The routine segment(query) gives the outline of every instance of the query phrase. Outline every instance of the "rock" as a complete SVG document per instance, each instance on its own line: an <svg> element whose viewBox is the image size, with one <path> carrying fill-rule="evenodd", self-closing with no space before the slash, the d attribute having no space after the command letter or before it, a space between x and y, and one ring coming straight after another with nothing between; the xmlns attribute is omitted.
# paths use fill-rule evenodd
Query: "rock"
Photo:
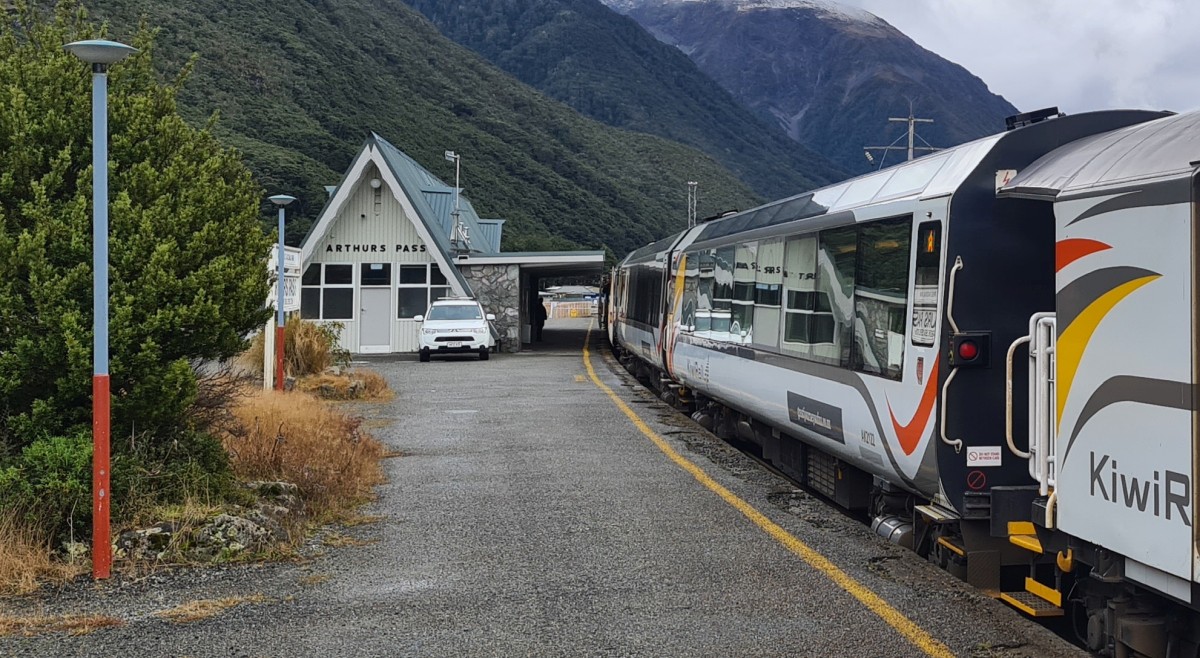
<svg viewBox="0 0 1200 658"><path fill-rule="evenodd" d="M363 380L353 380L350 384L347 393L347 397L352 399L357 397L361 394L365 387Z"/></svg>
<svg viewBox="0 0 1200 658"><path fill-rule="evenodd" d="M325 373L329 375L337 377L342 375L342 367L334 365L326 369Z"/></svg>
<svg viewBox="0 0 1200 658"><path fill-rule="evenodd" d="M267 503L284 508L290 513L297 513L302 511L302 502L300 498L298 486L292 483L279 481L254 481L245 483L246 487L255 493L255 495Z"/></svg>
<svg viewBox="0 0 1200 658"><path fill-rule="evenodd" d="M286 391L291 391L295 389L296 383L296 378L292 376L285 376L284 389Z"/></svg>
<svg viewBox="0 0 1200 658"><path fill-rule="evenodd" d="M271 538L271 531L247 518L222 513L210 523L201 528L197 534L195 543L190 552L193 557L204 559L232 557L245 551L259 550L267 545Z"/></svg>
<svg viewBox="0 0 1200 658"><path fill-rule="evenodd" d="M145 528L126 531L121 533L114 543L114 553L115 557L140 561L163 559L166 555L173 539L178 531L177 525L171 522L164 522Z"/></svg>
<svg viewBox="0 0 1200 658"><path fill-rule="evenodd" d="M89 552L89 546L84 542L64 541L62 547L62 551L68 562L74 562L86 557Z"/></svg>
<svg viewBox="0 0 1200 658"><path fill-rule="evenodd" d="M319 395L324 398L329 399L335 398L337 394L336 389L331 385L327 384L323 384L319 386L318 391Z"/></svg>

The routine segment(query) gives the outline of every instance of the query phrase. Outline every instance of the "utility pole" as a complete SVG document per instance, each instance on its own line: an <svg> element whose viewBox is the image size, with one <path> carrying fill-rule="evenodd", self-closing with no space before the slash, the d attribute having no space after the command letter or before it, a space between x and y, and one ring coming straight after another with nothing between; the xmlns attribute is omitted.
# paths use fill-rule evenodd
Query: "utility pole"
<svg viewBox="0 0 1200 658"><path fill-rule="evenodd" d="M696 224L697 187L699 182L693 181L687 181L688 189L688 228L693 228Z"/></svg>
<svg viewBox="0 0 1200 658"><path fill-rule="evenodd" d="M916 133L916 123L934 123L933 119L914 117L911 102L909 116L904 118L890 117L888 122L907 123L907 160L910 161L914 159L916 151L926 151L933 152L941 149L930 146L922 137L921 141L926 143L926 146L916 146L915 140L919 137ZM887 146L872 146L864 147L865 155L869 162L874 163L874 158L871 153L872 150L879 150L884 152L884 158L889 150L906 150L902 147L898 147L894 144Z"/></svg>

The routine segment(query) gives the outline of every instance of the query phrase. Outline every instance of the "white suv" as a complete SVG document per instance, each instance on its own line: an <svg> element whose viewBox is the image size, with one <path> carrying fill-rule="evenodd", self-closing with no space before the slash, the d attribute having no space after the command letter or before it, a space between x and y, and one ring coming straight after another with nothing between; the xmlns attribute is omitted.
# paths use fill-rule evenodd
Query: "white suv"
<svg viewBox="0 0 1200 658"><path fill-rule="evenodd" d="M477 352L480 360L488 360L494 341L489 322L495 320L495 314L485 314L478 301L467 298L444 298L433 302L424 316L418 315L414 319L421 324L419 360L426 363L433 354L444 354Z"/></svg>

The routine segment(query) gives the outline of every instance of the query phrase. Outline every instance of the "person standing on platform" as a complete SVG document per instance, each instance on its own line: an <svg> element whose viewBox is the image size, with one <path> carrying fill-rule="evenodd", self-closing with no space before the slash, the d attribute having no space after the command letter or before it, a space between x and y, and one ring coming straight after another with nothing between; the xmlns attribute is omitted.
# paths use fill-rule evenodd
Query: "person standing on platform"
<svg viewBox="0 0 1200 658"><path fill-rule="evenodd" d="M539 298L533 309L533 318L534 338L535 342L541 342L543 330L547 317L547 311L543 303Z"/></svg>

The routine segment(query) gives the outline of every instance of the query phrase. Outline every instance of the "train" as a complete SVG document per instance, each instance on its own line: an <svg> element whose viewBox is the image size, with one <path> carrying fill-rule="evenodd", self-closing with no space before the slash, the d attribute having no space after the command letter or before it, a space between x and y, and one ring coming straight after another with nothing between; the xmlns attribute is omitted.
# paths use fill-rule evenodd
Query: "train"
<svg viewBox="0 0 1200 658"><path fill-rule="evenodd" d="M1200 113L1114 110L1065 115L1052 108L1009 118L1003 132L810 192L711 219L631 252L609 274L604 328L620 361L663 398L718 435L750 447L762 459L841 507L864 514L877 533L926 557L1032 617L1063 617L1090 651L1101 656L1200 656L1200 536L1195 523L1200 426L1196 387L1200 364L1200 244Z"/></svg>

